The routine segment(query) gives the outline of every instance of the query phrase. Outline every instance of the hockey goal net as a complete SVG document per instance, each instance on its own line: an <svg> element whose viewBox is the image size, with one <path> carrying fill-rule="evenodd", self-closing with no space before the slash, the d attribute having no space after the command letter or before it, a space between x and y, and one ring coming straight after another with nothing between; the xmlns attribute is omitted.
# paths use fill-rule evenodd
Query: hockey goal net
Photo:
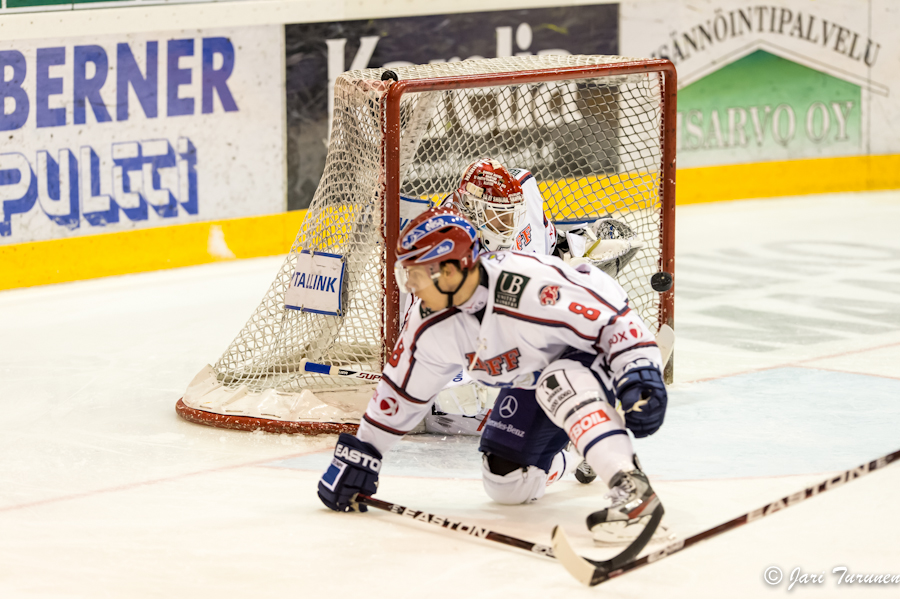
<svg viewBox="0 0 900 599"><path fill-rule="evenodd" d="M618 276L633 305L652 329L673 321L672 292L658 293L649 286L653 273L674 270L674 226L675 70L670 62L609 56L542 55L456 62L347 72L336 81L332 129L324 173L300 231L277 276L256 311L215 365L204 368L191 383L176 409L186 419L219 427L314 434L354 430L379 376L386 352L392 348L399 328L398 294L393 278L394 248L408 206L424 207L453 190L465 166L481 157L494 157L508 167L529 169L538 182L548 212L555 221L590 220L609 215L625 223L640 239L641 249ZM300 275L298 265L323 255L343 269L335 291L341 305L330 313L301 306L286 307L286 294ZM307 372L309 362L362 373L354 377Z"/></svg>

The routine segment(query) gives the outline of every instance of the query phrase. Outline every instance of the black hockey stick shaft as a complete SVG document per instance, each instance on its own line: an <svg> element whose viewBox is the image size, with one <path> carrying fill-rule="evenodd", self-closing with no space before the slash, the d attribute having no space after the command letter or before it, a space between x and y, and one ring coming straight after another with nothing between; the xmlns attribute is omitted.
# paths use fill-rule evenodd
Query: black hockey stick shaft
<svg viewBox="0 0 900 599"><path fill-rule="evenodd" d="M384 501L360 494L355 497L357 502L377 509L404 516L449 530L492 541L548 557L555 558L552 547L517 538L476 525L410 508L397 504Z"/></svg>
<svg viewBox="0 0 900 599"><path fill-rule="evenodd" d="M524 550L536 554L542 555L562 561L556 554L551 546L539 544L494 531L475 525L413 509L400 505L376 499L359 493L354 500L371 507L451 530ZM609 572L619 568L621 564L633 559L647 543L655 530L663 514L662 506L657 506L650 523L642 534L619 554L609 560L591 562L599 571Z"/></svg>
<svg viewBox="0 0 900 599"><path fill-rule="evenodd" d="M822 482L785 497L712 528L696 534L683 540L673 542L662 549L627 563L617 569L607 572L599 572L596 580L591 582L591 586L662 559L698 543L792 506L812 497L845 484L875 470L882 469L900 458L899 450L845 471Z"/></svg>

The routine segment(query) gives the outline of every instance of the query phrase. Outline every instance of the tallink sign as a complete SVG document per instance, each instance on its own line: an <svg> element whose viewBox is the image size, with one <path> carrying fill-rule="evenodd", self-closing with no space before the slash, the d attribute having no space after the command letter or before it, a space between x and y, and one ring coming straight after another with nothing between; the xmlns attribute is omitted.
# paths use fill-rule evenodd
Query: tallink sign
<svg viewBox="0 0 900 599"><path fill-rule="evenodd" d="M313 253L305 250L293 256L296 262L295 271L285 292L284 304L285 308L334 316L342 316L346 264L342 255L319 252Z"/></svg>
<svg viewBox="0 0 900 599"><path fill-rule="evenodd" d="M195 36L163 34L45 42L4 42L0 47L0 211L0 243L26 241L160 224L274 212L283 207L283 169L253 164L266 154L281 162L280 76L277 67L278 46L265 27L234 31L217 31ZM246 198L274 197L274 201L251 204ZM242 171L249 171L244 188L238 183ZM272 188L259 190L257 183Z"/></svg>

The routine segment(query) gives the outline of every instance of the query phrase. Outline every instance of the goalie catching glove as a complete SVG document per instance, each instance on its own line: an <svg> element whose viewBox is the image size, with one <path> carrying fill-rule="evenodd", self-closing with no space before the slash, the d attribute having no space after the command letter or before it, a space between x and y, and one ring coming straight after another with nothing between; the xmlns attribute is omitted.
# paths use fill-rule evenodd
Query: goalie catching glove
<svg viewBox="0 0 900 599"><path fill-rule="evenodd" d="M573 221L558 221L556 224L559 237L556 248L556 254L574 267L586 263L591 264L615 278L643 247L643 243L632 229L622 222L610 217L604 217L591 222Z"/></svg>
<svg viewBox="0 0 900 599"><path fill-rule="evenodd" d="M646 437L656 432L663 423L667 404L667 392L659 370L654 366L636 364L626 371L624 375L616 381L616 392L625 414L626 427L631 430L636 438Z"/></svg>
<svg viewBox="0 0 900 599"><path fill-rule="evenodd" d="M318 496L325 505L334 511L367 511L367 506L355 503L354 497L358 494L372 495L376 492L382 457L379 451L373 446L347 433L340 433L332 462L318 483Z"/></svg>

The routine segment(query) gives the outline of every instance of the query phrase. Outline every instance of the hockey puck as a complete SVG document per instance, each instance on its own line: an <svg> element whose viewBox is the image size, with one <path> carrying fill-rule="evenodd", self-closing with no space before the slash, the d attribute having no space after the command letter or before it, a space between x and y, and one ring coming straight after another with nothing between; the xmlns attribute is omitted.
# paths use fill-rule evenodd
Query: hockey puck
<svg viewBox="0 0 900 599"><path fill-rule="evenodd" d="M653 274L650 280L652 289L660 293L668 291L672 286L673 282L673 278L671 274L663 271Z"/></svg>
<svg viewBox="0 0 900 599"><path fill-rule="evenodd" d="M391 80L395 81L399 81L399 78L395 71L389 70L384 70L381 75L381 80L384 81Z"/></svg>

